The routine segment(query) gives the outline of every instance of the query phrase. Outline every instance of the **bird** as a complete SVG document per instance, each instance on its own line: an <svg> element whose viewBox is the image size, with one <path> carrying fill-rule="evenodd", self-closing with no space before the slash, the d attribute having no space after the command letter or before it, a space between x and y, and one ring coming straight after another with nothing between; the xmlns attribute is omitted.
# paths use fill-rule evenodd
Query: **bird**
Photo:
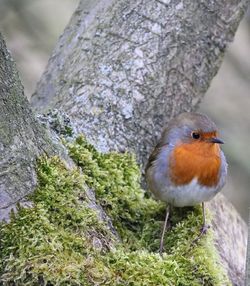
<svg viewBox="0 0 250 286"><path fill-rule="evenodd" d="M163 252L164 237L171 207L179 207L194 206L198 204L202 204L202 213L203 217L202 226L198 238L202 236L207 230L205 214L205 206L204 202L211 200L222 188L225 185L227 173L227 164L225 156L219 145L225 144L218 136L218 130L214 122L205 114L190 112L185 112L170 120L164 129L158 142L150 156L146 165L145 174L146 180L149 188L155 198L166 203L166 214L161 237L159 250L161 257Z"/></svg>

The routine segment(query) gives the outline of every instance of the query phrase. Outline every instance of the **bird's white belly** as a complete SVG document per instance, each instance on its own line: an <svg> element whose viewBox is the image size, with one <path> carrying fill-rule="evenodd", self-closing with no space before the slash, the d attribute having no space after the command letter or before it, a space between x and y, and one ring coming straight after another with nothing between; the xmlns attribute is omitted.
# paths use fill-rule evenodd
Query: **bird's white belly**
<svg viewBox="0 0 250 286"><path fill-rule="evenodd" d="M211 187L201 186L198 182L196 178L186 185L176 186L167 186L164 190L161 186L161 190L159 193L156 189L154 193L156 198L169 203L172 205L177 207L192 206L211 199L215 196L218 191L218 189L214 187Z"/></svg>

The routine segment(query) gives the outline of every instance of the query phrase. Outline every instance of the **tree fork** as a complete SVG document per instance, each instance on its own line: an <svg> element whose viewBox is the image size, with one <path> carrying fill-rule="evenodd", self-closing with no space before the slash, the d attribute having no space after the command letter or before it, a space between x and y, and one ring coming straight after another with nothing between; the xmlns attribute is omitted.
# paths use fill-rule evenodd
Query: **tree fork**
<svg viewBox="0 0 250 286"><path fill-rule="evenodd" d="M150 151L164 124L170 118L181 112L195 109L218 70L227 44L231 41L248 2L244 0L202 1L155 1L143 0L133 1L98 0L94 1L82 1L61 38L49 62L47 69L38 85L36 92L32 99L33 105L38 111L56 107L66 111L73 120L77 131L85 134L89 141L102 151L116 150L121 151L126 150L135 152L140 163L145 162ZM231 280L235 285L241 285L243 280L246 244L246 227L235 210L224 198L218 197L211 202L210 210L214 215L215 231L218 235L217 246L223 262ZM220 231L229 234L230 239L225 235L220 236ZM228 229L220 228L221 224L226 225ZM235 240L234 236L241 237Z"/></svg>

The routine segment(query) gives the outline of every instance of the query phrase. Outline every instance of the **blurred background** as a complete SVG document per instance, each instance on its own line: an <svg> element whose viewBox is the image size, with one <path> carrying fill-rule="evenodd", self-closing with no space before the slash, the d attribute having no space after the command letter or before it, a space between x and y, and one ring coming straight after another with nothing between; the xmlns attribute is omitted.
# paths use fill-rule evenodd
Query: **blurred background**
<svg viewBox="0 0 250 286"><path fill-rule="evenodd" d="M227 184L223 191L236 207L246 221L248 217L248 209L250 205L250 101L250 13L249 11L241 23L234 40L227 51L222 66L214 79L207 93L200 106L200 111L207 113L217 124L221 132L221 136L226 143L223 147L227 157L229 165L229 176ZM25 89L25 93L29 98L34 90L37 82L45 68L49 57L58 38L63 31L78 3L79 0L0 0L0 30L4 36L8 47L17 64L21 79Z"/></svg>

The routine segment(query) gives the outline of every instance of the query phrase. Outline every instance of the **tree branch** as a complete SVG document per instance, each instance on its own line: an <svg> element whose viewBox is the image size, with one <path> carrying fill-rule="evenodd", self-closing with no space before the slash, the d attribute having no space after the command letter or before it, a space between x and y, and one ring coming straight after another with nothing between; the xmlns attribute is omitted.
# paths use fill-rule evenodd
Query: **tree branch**
<svg viewBox="0 0 250 286"><path fill-rule="evenodd" d="M83 132L90 142L102 151L116 150L120 151L127 150L135 152L140 163L145 162L163 126L169 119L183 111L190 111L196 109L201 99L218 70L228 43L232 41L234 34L249 1L243 0L204 1L139 0L133 1L108 0L90 2L82 1L60 40L49 62L47 69L37 87L36 93L32 96L32 104L38 111L56 107L64 110L71 116L79 132ZM243 283L246 240L246 226L225 199L218 198L212 202L211 211L215 214L214 225L218 235L218 249L232 281L236 285ZM220 225L228 220L234 223L227 223L227 231L230 235L230 239L221 233ZM234 248L231 243L239 234L241 238L241 251L238 243ZM225 212L217 212L224 207ZM225 243L227 247L222 247Z"/></svg>
<svg viewBox="0 0 250 286"><path fill-rule="evenodd" d="M136 153L140 162L144 163L164 124L172 117L181 112L195 109L206 91L212 79L218 71L226 47L232 39L247 4L247 0L215 1L211 2L203 1L162 1L140 0L134 1L101 0L97 1L82 1L56 47L45 72L37 87L36 93L32 96L32 104L38 111L56 107L64 110L72 117L79 131L84 133L90 142L102 151L115 150L129 150Z"/></svg>

